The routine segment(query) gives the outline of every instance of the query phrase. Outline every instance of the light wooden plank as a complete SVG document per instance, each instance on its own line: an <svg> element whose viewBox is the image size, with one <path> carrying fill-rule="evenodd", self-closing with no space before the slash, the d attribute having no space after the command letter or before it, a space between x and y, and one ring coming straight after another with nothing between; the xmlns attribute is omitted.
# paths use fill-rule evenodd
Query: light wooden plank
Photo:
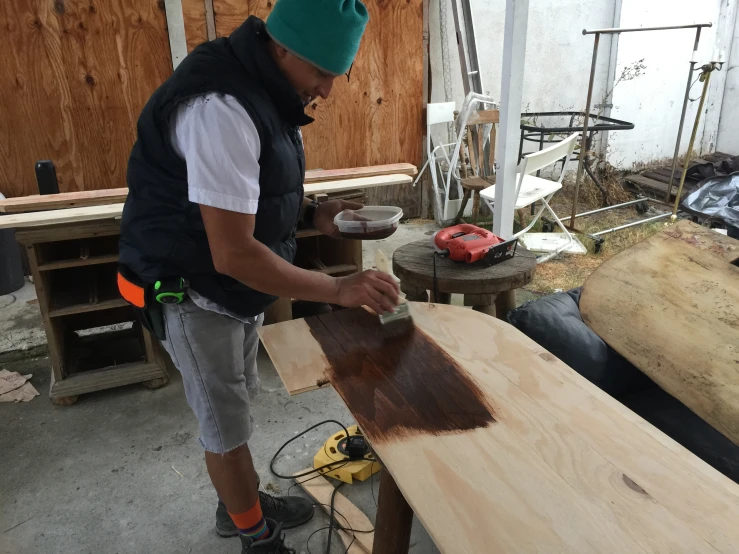
<svg viewBox="0 0 739 554"><path fill-rule="evenodd" d="M0 200L0 212L7 213L18 213L57 209L105 205L125 202L128 192L128 188L118 188L114 189L71 192L47 195L32 195Z"/></svg>
<svg viewBox="0 0 739 554"><path fill-rule="evenodd" d="M608 552L629 554L639 552L734 553L739 542L739 486L597 388L509 324L460 307L411 303L413 322L473 379L495 410L495 422L487 427L461 432L432 435L421 432L401 438L378 440L364 429L378 455L442 553ZM328 361L305 321L294 321L264 329L260 335L281 377L289 389L296 384L304 389L324 378ZM411 410L414 399L405 398Z"/></svg>
<svg viewBox="0 0 739 554"><path fill-rule="evenodd" d="M329 193L363 189L369 189L382 186L401 185L406 185L410 184L414 181L410 176L402 174L391 174L387 175L383 175L350 179L345 179L308 184L305 185L304 195L323 193Z"/></svg>
<svg viewBox="0 0 739 554"><path fill-rule="evenodd" d="M402 163L397 164L330 170L314 170L306 172L306 195L323 193L322 186L315 184L320 183L329 188L326 192L336 192L380 186L411 183L413 179L397 178L401 175L412 176L418 172L413 164ZM0 200L0 213L13 213L106 205L126 202L128 188L72 192L49 195L32 195ZM361 187L358 182L346 183L347 188L337 187L336 182L344 183L347 179L354 180L376 177L379 179L369 180Z"/></svg>
<svg viewBox="0 0 739 554"><path fill-rule="evenodd" d="M392 174L403 174L413 176L417 175L417 169L415 165L408 163L399 163L395 164L390 164L353 168L326 170L310 170L306 171L304 180L306 184L332 180L351 178L367 177Z"/></svg>
<svg viewBox="0 0 739 554"><path fill-rule="evenodd" d="M336 520L345 527L347 522L352 529L363 531L373 529L373 525L364 513L339 492L337 492L334 499L335 510L339 512L341 516L336 515ZM333 485L325 478L321 476L311 476L295 480L307 494L317 502L326 513L330 513L331 497L334 491ZM346 546L351 545L349 552L364 553L371 554L374 540L374 533L355 533L352 540L352 534L340 531L341 538ZM303 473L312 468L307 469L296 473L296 475Z"/></svg>
<svg viewBox="0 0 739 554"><path fill-rule="evenodd" d="M155 363L147 362L139 362L84 372L70 376L61 381L54 382L49 395L54 398L77 395L155 379L167 378L166 372Z"/></svg>
<svg viewBox="0 0 739 554"><path fill-rule="evenodd" d="M604 262L586 281L580 303L583 320L611 346L661 386L735 443L739 445L739 268L729 262L739 257L739 241L725 237L690 222L683 221L635 245Z"/></svg>
<svg viewBox="0 0 739 554"><path fill-rule="evenodd" d="M36 212L13 214L0 217L0 229L33 227L71 223L76 223L94 220L111 219L122 216L123 203L107 205L65 209Z"/></svg>

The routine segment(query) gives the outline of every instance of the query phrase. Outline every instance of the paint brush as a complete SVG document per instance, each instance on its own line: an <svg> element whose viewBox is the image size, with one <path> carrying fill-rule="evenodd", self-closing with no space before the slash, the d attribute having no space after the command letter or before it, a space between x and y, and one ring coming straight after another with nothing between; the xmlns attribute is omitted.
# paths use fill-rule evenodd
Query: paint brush
<svg viewBox="0 0 739 554"><path fill-rule="evenodd" d="M414 326L410 310L409 305L405 299L400 298L400 304L396 306L393 312L380 314L379 317L384 335L390 337L402 335L412 330ZM375 265L378 270L392 275L388 258L382 251L378 249L375 255Z"/></svg>

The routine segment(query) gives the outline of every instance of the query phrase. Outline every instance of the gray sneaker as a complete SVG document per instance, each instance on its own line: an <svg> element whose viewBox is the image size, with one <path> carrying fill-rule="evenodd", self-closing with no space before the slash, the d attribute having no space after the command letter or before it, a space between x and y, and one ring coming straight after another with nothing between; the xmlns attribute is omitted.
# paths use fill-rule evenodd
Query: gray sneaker
<svg viewBox="0 0 739 554"><path fill-rule="evenodd" d="M265 519L271 519L281 524L282 529L292 529L309 521L314 516L314 510L312 502L304 498L295 496L275 497L260 491L259 499ZM226 506L219 500L216 512L216 532L223 537L230 537L238 535L238 530L227 511Z"/></svg>
<svg viewBox="0 0 739 554"><path fill-rule="evenodd" d="M264 540L254 542L250 537L240 536L242 547L241 554L295 554L295 550L284 545L284 537L281 533L282 529L282 525L270 519L266 519L270 533L270 537Z"/></svg>

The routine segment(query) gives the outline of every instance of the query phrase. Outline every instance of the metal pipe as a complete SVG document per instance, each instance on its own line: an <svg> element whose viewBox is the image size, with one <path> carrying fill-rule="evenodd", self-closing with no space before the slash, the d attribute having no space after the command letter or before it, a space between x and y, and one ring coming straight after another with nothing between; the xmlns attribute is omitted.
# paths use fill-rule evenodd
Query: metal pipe
<svg viewBox="0 0 739 554"><path fill-rule="evenodd" d="M629 201L623 203L605 207L578 214L575 215L575 218L585 217L590 215L624 207L643 202L647 202L650 201L646 198L640 198L635 200ZM572 217L568 216L564 218L560 218L562 222L569 221Z"/></svg>
<svg viewBox="0 0 739 554"><path fill-rule="evenodd" d="M666 202L670 201L672 187L678 160L685 118L689 99L689 95L691 87L692 79L696 62L695 61L691 61L682 109L673 159L670 178L665 197Z"/></svg>
<svg viewBox="0 0 739 554"><path fill-rule="evenodd" d="M670 179L665 196L665 202L669 202L677 164L685 118L689 99L689 95L692 83L692 78L694 71L696 62L695 60L700 40L701 28L696 28L696 33L693 51L693 55L690 64L684 99L678 131L677 139L674 153Z"/></svg>
<svg viewBox="0 0 739 554"><path fill-rule="evenodd" d="M701 115L707 94L711 75L715 65L712 63L705 67L704 71L705 77L704 84L692 131L690 140L684 163L680 181L672 213L671 220L675 221L678 208L680 202L680 198L688 170L694 144L698 131ZM671 190L671 182L667 190Z"/></svg>
<svg viewBox="0 0 739 554"><path fill-rule="evenodd" d="M597 61L598 49L600 38L600 34L595 34L591 67L589 83L585 109L579 160L571 215L573 223L577 212L577 208L580 184L582 176L584 161L587 149L587 135L595 76L595 72Z"/></svg>
<svg viewBox="0 0 739 554"><path fill-rule="evenodd" d="M642 220L630 223L609 229L590 234L590 236L599 236L617 231L634 226L643 224L661 219L670 216L670 212Z"/></svg>
<svg viewBox="0 0 739 554"><path fill-rule="evenodd" d="M610 34L628 32L655 31L658 30L686 29L697 28L708 28L712 27L712 23L702 23L698 24L671 26L646 27L632 28L609 28L589 30L584 29L582 32L583 35L592 34Z"/></svg>

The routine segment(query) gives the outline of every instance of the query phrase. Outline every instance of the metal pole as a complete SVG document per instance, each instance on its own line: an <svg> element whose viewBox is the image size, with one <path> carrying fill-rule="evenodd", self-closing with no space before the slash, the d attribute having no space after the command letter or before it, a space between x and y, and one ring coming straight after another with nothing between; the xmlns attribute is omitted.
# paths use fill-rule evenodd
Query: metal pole
<svg viewBox="0 0 739 554"><path fill-rule="evenodd" d="M692 81L692 77L694 72L696 61L695 62L700 39L701 29L699 26L696 30L696 34L692 58L690 64L684 99L679 126L676 144L674 153L670 179L665 196L665 202L669 202L678 159L682 135Z"/></svg>
<svg viewBox="0 0 739 554"><path fill-rule="evenodd" d="M594 83L596 65L600 38L600 34L596 32L594 41L592 61L590 75L584 118L582 135L575 189L572 207L571 220L572 224L569 226L574 228L574 222L577 212L577 208L580 184L582 176L587 147L587 135Z"/></svg>
<svg viewBox="0 0 739 554"><path fill-rule="evenodd" d="M693 128L684 163L680 181L671 217L671 221L675 221L680 199L691 157L694 144L697 134L705 100L707 93L711 75L715 65L712 63L702 67L705 75L704 85L695 119ZM671 182L668 188L671 189Z"/></svg>
<svg viewBox="0 0 739 554"><path fill-rule="evenodd" d="M649 202L649 199L645 198L639 198L634 200L628 201L623 203L594 210L577 214L574 218L579 218L603 212L621 208L635 204L645 202ZM560 218L562 222L569 221L572 217L568 216L563 218Z"/></svg>
<svg viewBox="0 0 739 554"><path fill-rule="evenodd" d="M583 35L592 34L610 34L626 32L635 32L648 31L663 30L684 29L712 27L712 23L702 23L698 24L694 24L673 26L644 27L634 28L608 28L589 30L583 30Z"/></svg>
<svg viewBox="0 0 739 554"><path fill-rule="evenodd" d="M653 217L638 221L633 222L609 229L590 234L590 236L599 236L627 228L638 225L658 220L670 216L669 212L667 213L661 214Z"/></svg>

